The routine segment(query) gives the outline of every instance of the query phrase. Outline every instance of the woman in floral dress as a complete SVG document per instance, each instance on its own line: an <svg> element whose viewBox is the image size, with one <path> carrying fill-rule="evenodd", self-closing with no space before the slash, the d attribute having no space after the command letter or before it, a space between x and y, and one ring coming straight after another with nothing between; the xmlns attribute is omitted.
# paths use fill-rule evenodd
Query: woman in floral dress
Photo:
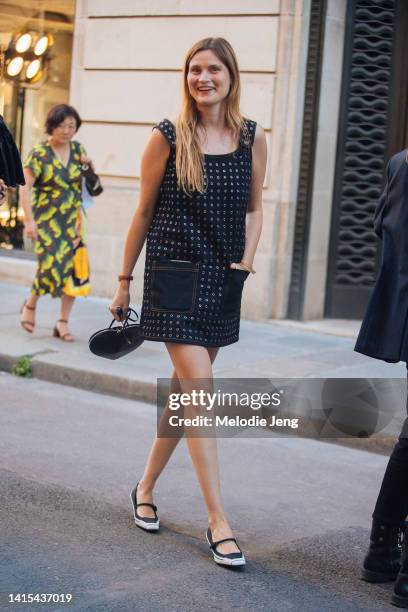
<svg viewBox="0 0 408 612"><path fill-rule="evenodd" d="M90 289L87 253L83 241L81 213L82 191L81 163L91 164L83 146L72 139L82 123L76 110L70 106L62 104L54 107L49 111L46 121L46 131L49 135L49 139L33 148L24 164L24 171L26 186L21 189L21 202L25 215L27 236L35 241L34 250L37 256L38 266L30 295L21 308L21 324L27 332L33 333L35 325L35 310L38 297L47 294L61 298L60 317L54 328L54 335L66 341L73 341L74 339L68 328L68 320L76 296L87 296Z"/></svg>

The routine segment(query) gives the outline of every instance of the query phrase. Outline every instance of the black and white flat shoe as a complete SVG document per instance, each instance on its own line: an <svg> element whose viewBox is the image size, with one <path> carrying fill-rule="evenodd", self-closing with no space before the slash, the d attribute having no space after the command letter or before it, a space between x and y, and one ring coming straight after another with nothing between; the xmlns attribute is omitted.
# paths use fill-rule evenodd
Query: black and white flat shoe
<svg viewBox="0 0 408 612"><path fill-rule="evenodd" d="M212 538L212 534L210 528L208 528L206 534L206 538L210 548L213 554L214 561L220 565L233 566L244 566L246 563L244 555L237 543L235 538L227 538L214 542ZM223 554L217 551L216 549L218 545L228 541L233 541L237 546L240 552L234 553Z"/></svg>
<svg viewBox="0 0 408 612"><path fill-rule="evenodd" d="M159 519L157 515L157 508L154 504L146 503L137 503L137 493L138 483L135 488L131 491L130 496L131 501L133 506L133 511L135 524L146 531L153 532L157 532L159 529ZM142 517L137 513L137 508L141 506L147 506L153 509L156 518Z"/></svg>

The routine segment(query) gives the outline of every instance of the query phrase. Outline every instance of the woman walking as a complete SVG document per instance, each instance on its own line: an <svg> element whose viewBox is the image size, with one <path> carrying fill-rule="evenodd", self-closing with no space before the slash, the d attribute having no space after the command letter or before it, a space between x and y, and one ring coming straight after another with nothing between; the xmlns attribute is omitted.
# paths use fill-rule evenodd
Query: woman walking
<svg viewBox="0 0 408 612"><path fill-rule="evenodd" d="M408 191L408 149L392 156L388 164L386 185L375 212L374 227L377 234L383 241L383 256L381 269L363 321L356 345L356 351L387 362L408 361L408 295L407 291L408 281ZM408 417L389 460L374 510L369 550L363 562L362 578L370 582L383 582L396 580L392 602L399 607L408 608L408 533L405 528L408 511ZM405 531L401 557L401 535Z"/></svg>
<svg viewBox="0 0 408 612"><path fill-rule="evenodd" d="M54 328L54 336L71 343L74 339L68 328L68 320L76 296L85 296L89 294L88 261L83 239L82 218L81 214L82 190L81 164L91 164L83 146L72 139L82 122L75 108L61 103L50 110L46 119L46 132L49 136L48 140L36 146L30 153L24 165L24 173L26 184L21 190L21 203L25 216L25 228L27 237L35 240L34 250L37 256L38 266L31 293L21 308L21 325L27 332L32 333L35 327L35 309L39 297L46 294L61 298L60 317ZM74 256L80 265L74 266Z"/></svg>
<svg viewBox="0 0 408 612"><path fill-rule="evenodd" d="M262 192L266 163L266 142L263 130L253 121L243 118L239 109L240 79L236 57L230 44L222 38L206 38L195 44L187 54L183 71L182 109L175 122L165 119L154 128L142 158L139 203L128 232L119 284L110 307L112 314L119 320L118 307L125 312L129 305L129 286L134 268L147 236L143 302L141 317L142 335L149 340L164 342L174 367L170 393L188 393L197 388L197 379L201 379L201 388L212 389L212 365L220 348L238 341L241 297L245 279L251 271L262 225ZM216 439L187 436L187 444L208 512L207 538L216 562L225 565L245 565L245 559L234 538L222 505L216 443ZM148 531L159 530L159 521L153 499L153 487L181 438L155 437L142 477L131 494L136 525Z"/></svg>

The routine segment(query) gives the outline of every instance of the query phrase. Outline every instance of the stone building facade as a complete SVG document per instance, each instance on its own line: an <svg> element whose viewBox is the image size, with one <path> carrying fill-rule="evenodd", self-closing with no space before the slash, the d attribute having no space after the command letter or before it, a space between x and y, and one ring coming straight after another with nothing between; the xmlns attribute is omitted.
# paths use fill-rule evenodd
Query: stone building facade
<svg viewBox="0 0 408 612"><path fill-rule="evenodd" d="M181 67L187 49L200 38L219 35L228 39L236 51L242 75L242 113L260 123L266 131L268 148L267 173L263 190L264 227L255 262L257 274L248 278L243 304L243 316L252 319L277 319L359 318L365 308L378 266L380 251L371 226L372 213L382 186L386 157L408 144L408 80L404 66L408 41L408 6L401 0L209 0L76 0L73 22L71 77L66 97L78 110L84 120L78 138L84 143L102 178L105 190L89 211L87 222L94 294L111 297L121 263L125 234L138 199L140 155L154 123L177 114L181 85ZM0 256L0 279L28 283L33 267L31 260ZM144 254L136 266L132 300L140 304ZM57 0L61 6L72 0Z"/></svg>

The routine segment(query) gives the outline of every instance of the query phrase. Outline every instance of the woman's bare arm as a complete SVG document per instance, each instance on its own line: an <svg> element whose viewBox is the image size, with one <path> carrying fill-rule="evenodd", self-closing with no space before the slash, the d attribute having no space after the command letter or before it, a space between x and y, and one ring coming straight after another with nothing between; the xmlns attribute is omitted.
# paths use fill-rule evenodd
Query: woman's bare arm
<svg viewBox="0 0 408 612"><path fill-rule="evenodd" d="M262 193L265 176L266 168L267 150L265 134L263 128L259 125L257 125L252 152L252 175L249 199L247 208L245 248L242 260L243 263L252 268L253 261L261 233L262 225Z"/></svg>
<svg viewBox="0 0 408 612"><path fill-rule="evenodd" d="M154 129L144 150L141 161L140 188L138 204L129 228L125 244L121 275L130 276L141 252L154 215L157 200L161 184L163 179L170 150L168 142L159 130ZM129 281L120 281L110 307L112 313L116 319L121 320L115 311L119 306L125 312L129 305Z"/></svg>
<svg viewBox="0 0 408 612"><path fill-rule="evenodd" d="M31 200L32 194L32 190L35 180L34 174L30 168L24 168L25 185L20 187L19 194L20 205L23 208L25 221L25 230L27 237L34 240L37 239L37 228L33 217Z"/></svg>

